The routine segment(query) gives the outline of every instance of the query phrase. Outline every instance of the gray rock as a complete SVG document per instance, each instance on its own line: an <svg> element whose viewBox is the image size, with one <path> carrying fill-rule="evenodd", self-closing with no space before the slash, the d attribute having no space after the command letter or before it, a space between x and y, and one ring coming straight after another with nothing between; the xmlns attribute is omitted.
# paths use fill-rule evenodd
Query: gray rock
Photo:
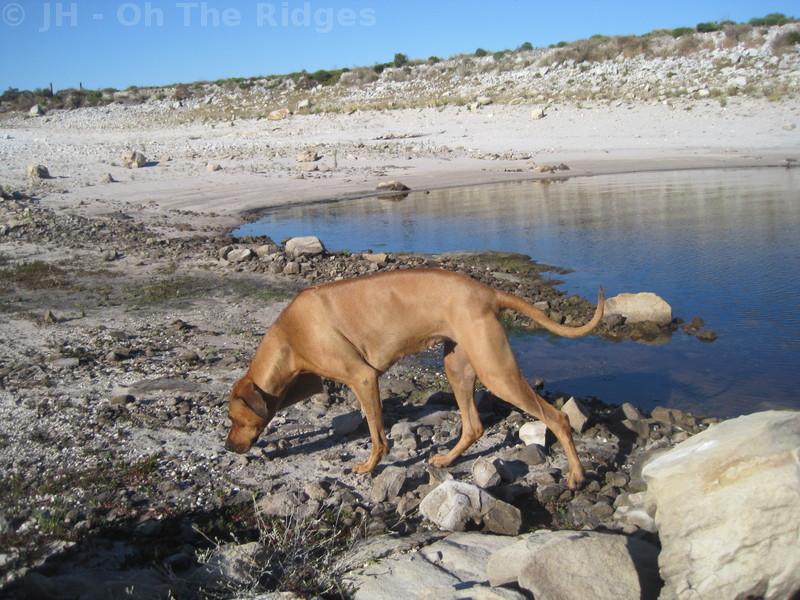
<svg viewBox="0 0 800 600"><path fill-rule="evenodd" d="M126 167L131 168L141 168L147 165L147 159L144 154L138 151L130 151L123 159L123 163Z"/></svg>
<svg viewBox="0 0 800 600"><path fill-rule="evenodd" d="M220 164L216 163L208 163L206 166L206 170L209 172L218 172L218 171L222 170L222 166Z"/></svg>
<svg viewBox="0 0 800 600"><path fill-rule="evenodd" d="M116 181L116 179L109 173L108 173L104 175L99 179L99 183L104 184L108 184L117 182Z"/></svg>
<svg viewBox="0 0 800 600"><path fill-rule="evenodd" d="M380 503L386 501L395 502L406 480L406 469L402 467L392 466L387 466L380 474L373 479L373 482L371 494L373 501Z"/></svg>
<svg viewBox="0 0 800 600"><path fill-rule="evenodd" d="M302 163L311 163L320 160L322 157L316 150L312 149L307 149L297 154L296 161Z"/></svg>
<svg viewBox="0 0 800 600"><path fill-rule="evenodd" d="M289 261L284 267L282 272L286 275L297 275L301 273L301 268L299 263L295 261Z"/></svg>
<svg viewBox="0 0 800 600"><path fill-rule="evenodd" d="M287 517L295 515L300 507L300 499L297 493L289 491L268 494L256 503L257 509L269 516Z"/></svg>
<svg viewBox="0 0 800 600"><path fill-rule="evenodd" d="M254 253L248 248L241 248L239 249L234 249L229 251L226 256L225 259L232 263L239 263L247 261L254 257Z"/></svg>
<svg viewBox="0 0 800 600"><path fill-rule="evenodd" d="M363 414L359 411L353 411L351 412L335 416L332 420L332 427L336 436L344 436L354 432L359 428L363 421Z"/></svg>
<svg viewBox="0 0 800 600"><path fill-rule="evenodd" d="M377 191L392 192L399 192L408 191L411 189L404 184L398 181L394 180L389 181L381 182L376 186Z"/></svg>
<svg viewBox="0 0 800 600"><path fill-rule="evenodd" d="M556 539L551 543L543 545L523 561L518 580L520 587L531 592L537 600L553 600L565 598L591 598L597 600L633 600L658 598L660 583L657 563L658 549L653 545L641 540L625 536L592 532L581 532ZM569 565L569 576L564 571L565 558Z"/></svg>
<svg viewBox="0 0 800 600"><path fill-rule="evenodd" d="M534 421L523 424L519 431L519 438L527 445L537 445L543 448L546 446L546 440L547 426L541 421Z"/></svg>
<svg viewBox="0 0 800 600"><path fill-rule="evenodd" d="M500 483L502 479L497 466L497 460L491 460L482 457L478 459L473 463L472 470L473 479L476 485L482 488L494 487Z"/></svg>
<svg viewBox="0 0 800 600"><path fill-rule="evenodd" d="M285 252L291 257L296 258L306 256L315 256L323 253L326 250L320 240L316 236L293 237L287 241L285 245Z"/></svg>
<svg viewBox="0 0 800 600"><path fill-rule="evenodd" d="M271 255L275 252L277 248L271 244L265 244L259 246L255 248L255 253L259 258L264 258Z"/></svg>
<svg viewBox="0 0 800 600"><path fill-rule="evenodd" d="M27 176L32 179L47 179L51 178L48 168L46 166L39 164L29 164L26 169Z"/></svg>
<svg viewBox="0 0 800 600"><path fill-rule="evenodd" d="M627 323L652 322L662 325L670 324L672 317L672 311L670 305L662 298L651 292L643 292L639 293L625 293L617 295L606 300L604 315L620 315L624 317Z"/></svg>
<svg viewBox="0 0 800 600"><path fill-rule="evenodd" d="M204 565L192 574L191 580L208 584L218 584L223 582L240 586L251 585L256 582L257 576L260 572L258 565L258 558L263 549L257 541L244 544L229 544L221 546L214 551Z"/></svg>
<svg viewBox="0 0 800 600"><path fill-rule="evenodd" d="M441 484L426 496L420 504L420 512L440 528L447 531L464 531L468 522L472 521L478 524L483 524L487 531L508 535L516 535L521 527L521 515L517 508L493 497L475 485L451 480Z"/></svg>
<svg viewBox="0 0 800 600"><path fill-rule="evenodd" d="M418 598L432 588L441 586L452 588L461 582L457 577L434 565L423 557L415 553L401 560L384 561L368 566L358 579L357 590L354 596L355 600L397 600L401 598Z"/></svg>
<svg viewBox="0 0 800 600"><path fill-rule="evenodd" d="M730 598L759 597L767 599L792 597L800 587L800 555L797 544L800 534L800 411L766 411L722 422L698 434L651 461L643 469L649 495L656 504L655 519L662 545L659 566L665 583L662 598Z"/></svg>
<svg viewBox="0 0 800 600"><path fill-rule="evenodd" d="M586 428L589 418L589 411L577 400L573 397L568 400L561 409L569 418L570 424L574 431L581 434Z"/></svg>

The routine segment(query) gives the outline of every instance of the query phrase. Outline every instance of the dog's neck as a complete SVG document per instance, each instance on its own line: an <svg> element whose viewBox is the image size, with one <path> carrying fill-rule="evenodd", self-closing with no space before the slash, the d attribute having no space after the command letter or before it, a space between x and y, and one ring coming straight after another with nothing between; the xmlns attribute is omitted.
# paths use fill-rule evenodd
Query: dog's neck
<svg viewBox="0 0 800 600"><path fill-rule="evenodd" d="M248 373L253 382L265 393L275 397L280 397L296 374L294 368L291 349L272 328L266 335L259 346L249 368Z"/></svg>

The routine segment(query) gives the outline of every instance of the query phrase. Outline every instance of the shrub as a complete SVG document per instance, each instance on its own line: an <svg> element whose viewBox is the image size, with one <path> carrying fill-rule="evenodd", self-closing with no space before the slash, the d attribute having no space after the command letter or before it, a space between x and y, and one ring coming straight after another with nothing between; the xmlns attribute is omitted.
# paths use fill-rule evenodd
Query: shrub
<svg viewBox="0 0 800 600"><path fill-rule="evenodd" d="M670 31L670 35L674 38L679 38L694 33L695 29L688 27L678 27Z"/></svg>
<svg viewBox="0 0 800 600"><path fill-rule="evenodd" d="M395 53L393 63L395 67L402 67L406 65L409 61L408 56L402 53Z"/></svg>
<svg viewBox="0 0 800 600"><path fill-rule="evenodd" d="M773 50L780 51L787 50L800 43L800 31L795 30L793 31L787 31L782 33L775 38L773 42Z"/></svg>
<svg viewBox="0 0 800 600"><path fill-rule="evenodd" d="M533 46L532 43L528 42L524 42L519 46L518 51L529 51L533 50Z"/></svg>
<svg viewBox="0 0 800 600"><path fill-rule="evenodd" d="M477 48L474 53L475 58L476 57L484 57L488 55L488 53L485 49L481 48Z"/></svg>
<svg viewBox="0 0 800 600"><path fill-rule="evenodd" d="M696 31L702 33L706 33L718 31L722 29L722 24L715 22L703 22L696 25Z"/></svg>
<svg viewBox="0 0 800 600"><path fill-rule="evenodd" d="M749 21L749 24L755 26L768 26L784 25L795 21L796 19L792 17L788 17L781 13L771 13L763 17L754 18Z"/></svg>
<svg viewBox="0 0 800 600"><path fill-rule="evenodd" d="M430 56L426 61L430 64L435 64L441 62L441 58L437 56L433 55L435 56Z"/></svg>

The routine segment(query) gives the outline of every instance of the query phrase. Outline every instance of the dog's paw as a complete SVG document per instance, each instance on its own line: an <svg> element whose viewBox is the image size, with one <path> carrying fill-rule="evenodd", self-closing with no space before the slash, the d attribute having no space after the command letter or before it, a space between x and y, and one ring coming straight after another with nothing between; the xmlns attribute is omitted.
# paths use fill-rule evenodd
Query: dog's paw
<svg viewBox="0 0 800 600"><path fill-rule="evenodd" d="M572 471L568 474L566 483L568 488L573 491L580 489L585 481L585 477L583 472L577 473Z"/></svg>
<svg viewBox="0 0 800 600"><path fill-rule="evenodd" d="M370 460L368 460L362 463L358 463L353 466L353 472L357 474L362 474L371 473L374 469L377 463Z"/></svg>
<svg viewBox="0 0 800 600"><path fill-rule="evenodd" d="M448 459L446 454L437 454L432 456L428 459L428 463L433 466L438 468L442 468L446 467L450 465L452 461Z"/></svg>

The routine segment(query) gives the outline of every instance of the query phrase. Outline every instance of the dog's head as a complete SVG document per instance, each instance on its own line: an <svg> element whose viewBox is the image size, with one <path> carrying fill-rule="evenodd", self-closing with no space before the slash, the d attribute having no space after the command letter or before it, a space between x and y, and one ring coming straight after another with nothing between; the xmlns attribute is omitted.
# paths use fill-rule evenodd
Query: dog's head
<svg viewBox="0 0 800 600"><path fill-rule="evenodd" d="M263 431L274 416L278 408L278 398L274 397L260 389L249 377L245 376L233 386L229 399L229 417L232 423L225 445L226 449L239 453L247 452Z"/></svg>

